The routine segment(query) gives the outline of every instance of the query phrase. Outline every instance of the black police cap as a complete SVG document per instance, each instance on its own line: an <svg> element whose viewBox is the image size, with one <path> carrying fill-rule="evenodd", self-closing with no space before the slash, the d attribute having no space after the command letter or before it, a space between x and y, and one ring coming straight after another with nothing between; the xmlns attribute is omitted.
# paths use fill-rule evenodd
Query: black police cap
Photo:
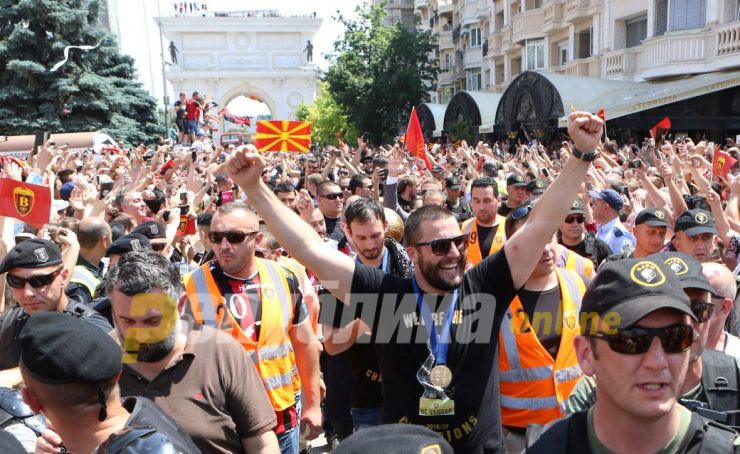
<svg viewBox="0 0 740 454"><path fill-rule="evenodd" d="M532 193L538 195L544 193L548 186L546 181L541 179L532 179L527 183L526 188L526 192Z"/></svg>
<svg viewBox="0 0 740 454"><path fill-rule="evenodd" d="M164 226L160 223L156 221L151 221L138 225L131 233L137 233L142 235L149 239L161 239L166 238L166 232Z"/></svg>
<svg viewBox="0 0 740 454"><path fill-rule="evenodd" d="M647 208L638 213L638 215L636 216L634 224L637 225L646 224L653 227L668 227L667 215L665 211L659 208Z"/></svg>
<svg viewBox="0 0 740 454"><path fill-rule="evenodd" d="M673 309L684 313L695 319L690 307L689 300L683 290L678 276L659 259L648 257L636 259L625 259L604 263L584 294L581 308L580 319L581 323L595 314L610 324L608 328L627 328L653 312L665 308Z"/></svg>
<svg viewBox="0 0 740 454"><path fill-rule="evenodd" d="M46 384L62 384L86 382L97 383L111 379L122 370L122 350L111 337L98 327L77 317L61 312L39 312L28 319L18 338L21 355L21 364L34 380Z"/></svg>
<svg viewBox="0 0 740 454"><path fill-rule="evenodd" d="M506 184L508 186L526 186L527 182L523 175L518 173L512 173L507 177Z"/></svg>
<svg viewBox="0 0 740 454"><path fill-rule="evenodd" d="M569 214L585 214L585 210L583 200L579 198L578 198L573 201L573 202L569 211Z"/></svg>
<svg viewBox="0 0 740 454"><path fill-rule="evenodd" d="M41 268L62 263L61 251L56 244L48 240L37 238L30 238L18 244L11 249L0 264L0 274L4 273L13 268Z"/></svg>
<svg viewBox="0 0 740 454"><path fill-rule="evenodd" d="M383 454L411 454L415 453L422 454L428 453L453 454L454 451L445 439L438 434L423 426L411 424L389 424L380 426L365 428L344 439L332 452L336 454L372 453Z"/></svg>
<svg viewBox="0 0 740 454"><path fill-rule="evenodd" d="M689 236L693 236L705 233L718 234L714 220L710 212L699 209L694 209L682 213L676 221L674 229L677 232L682 231Z"/></svg>
<svg viewBox="0 0 740 454"><path fill-rule="evenodd" d="M120 255L139 250L152 249L152 247L148 239L144 235L137 233L130 233L132 234L125 235L117 239L109 245L105 252L105 256L108 257L113 254Z"/></svg>
<svg viewBox="0 0 740 454"><path fill-rule="evenodd" d="M714 290L706 277L702 271L702 263L685 253L670 251L653 254L650 257L661 261L679 277L682 289L697 289L707 291L713 294Z"/></svg>

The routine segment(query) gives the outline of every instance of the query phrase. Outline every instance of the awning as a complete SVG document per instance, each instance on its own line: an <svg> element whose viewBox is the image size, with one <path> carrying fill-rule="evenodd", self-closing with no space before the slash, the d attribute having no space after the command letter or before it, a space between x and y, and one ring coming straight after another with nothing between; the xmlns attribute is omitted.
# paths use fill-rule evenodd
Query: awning
<svg viewBox="0 0 740 454"><path fill-rule="evenodd" d="M418 115L422 130L425 135L441 136L441 130L443 126L445 111L447 107L447 104L440 104L423 102L416 106L416 110ZM439 128L439 135L435 135L437 128Z"/></svg>
<svg viewBox="0 0 740 454"><path fill-rule="evenodd" d="M96 147L105 141L109 141L112 146L117 143L106 134L99 132L77 132L75 133L60 133L50 134L49 140L54 141L57 147L68 144L70 150L72 150ZM0 152L24 152L32 150L36 139L35 135L20 135L18 136L7 136L7 140L0 143Z"/></svg>
<svg viewBox="0 0 740 454"><path fill-rule="evenodd" d="M460 91L455 94L450 101L447 107L444 118L444 130L448 129L448 124L458 121L465 121L473 128L482 126L487 127L492 127L499 102L502 96L501 94L475 91ZM486 132L479 129L479 132Z"/></svg>

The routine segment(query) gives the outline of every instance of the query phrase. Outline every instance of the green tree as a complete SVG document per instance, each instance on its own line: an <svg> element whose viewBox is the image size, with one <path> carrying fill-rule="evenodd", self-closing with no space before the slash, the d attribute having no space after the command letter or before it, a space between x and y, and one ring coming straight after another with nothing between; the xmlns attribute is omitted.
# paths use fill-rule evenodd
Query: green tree
<svg viewBox="0 0 740 454"><path fill-rule="evenodd" d="M164 132L157 118L156 101L137 83L133 59L121 53L114 36L97 26L99 11L99 0L2 0L0 4L0 130L5 134L28 134L41 131L68 132L104 130L117 139L133 144L151 141ZM93 50L70 49L68 62L54 73L49 70L53 65L63 59L65 47L71 45L97 45Z"/></svg>
<svg viewBox="0 0 740 454"><path fill-rule="evenodd" d="M465 121L456 121L449 124L448 131L450 138L454 141L464 140L471 143L474 138L470 125Z"/></svg>
<svg viewBox="0 0 740 454"><path fill-rule="evenodd" d="M337 145L336 132L341 132L342 136L342 140L351 145L356 142L357 137L359 136L357 128L349 123L348 117L330 94L326 82L320 82L318 94L317 98L309 105L303 103L296 107L295 115L299 120L312 122L312 132L311 134L312 142L322 145Z"/></svg>
<svg viewBox="0 0 740 454"><path fill-rule="evenodd" d="M388 142L406 127L411 108L427 98L427 92L433 89L439 69L433 56L436 46L436 35L430 31L407 30L401 24L389 25L382 24L386 14L385 3L374 5L366 3L356 9L358 18L352 21L339 14L336 19L346 27L344 35L334 43L334 54L328 56L332 64L325 77L330 93L346 114L350 122L369 134L369 140L373 143Z"/></svg>

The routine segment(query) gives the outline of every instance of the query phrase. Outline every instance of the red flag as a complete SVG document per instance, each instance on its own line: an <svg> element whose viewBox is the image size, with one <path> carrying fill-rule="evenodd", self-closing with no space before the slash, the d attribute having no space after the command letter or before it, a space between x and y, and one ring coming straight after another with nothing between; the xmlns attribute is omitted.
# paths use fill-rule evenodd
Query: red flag
<svg viewBox="0 0 740 454"><path fill-rule="evenodd" d="M177 235L186 235L195 234L196 232L195 219L190 217L186 214L180 215L180 222L178 226L178 230Z"/></svg>
<svg viewBox="0 0 740 454"><path fill-rule="evenodd" d="M38 228L49 222L51 207L51 195L49 187L25 183L8 178L4 178L0 180L0 194L4 194L0 199L0 216L5 216L19 219L26 223Z"/></svg>
<svg viewBox="0 0 740 454"><path fill-rule="evenodd" d="M251 120L249 116L244 117L240 117L233 114L228 111L226 107L224 107L218 112L223 114L223 118L233 124L237 125L246 124L247 126L251 126Z"/></svg>
<svg viewBox="0 0 740 454"><path fill-rule="evenodd" d="M432 167L426 153L426 148L424 143L424 139L419 121L414 107L412 110L405 137L405 144L407 149L411 154L424 161L427 169L431 171Z"/></svg>
<svg viewBox="0 0 740 454"><path fill-rule="evenodd" d="M605 110L606 109L602 108L597 112L597 116L602 119L602 121L606 122L605 114Z"/></svg>
<svg viewBox="0 0 740 454"><path fill-rule="evenodd" d="M651 136L656 141L658 136L671 128L671 122L669 117L665 117L650 130Z"/></svg>
<svg viewBox="0 0 740 454"><path fill-rule="evenodd" d="M726 178L729 171L732 167L737 161L729 154L719 149L715 149L713 156L713 167L712 171L715 176L721 176Z"/></svg>

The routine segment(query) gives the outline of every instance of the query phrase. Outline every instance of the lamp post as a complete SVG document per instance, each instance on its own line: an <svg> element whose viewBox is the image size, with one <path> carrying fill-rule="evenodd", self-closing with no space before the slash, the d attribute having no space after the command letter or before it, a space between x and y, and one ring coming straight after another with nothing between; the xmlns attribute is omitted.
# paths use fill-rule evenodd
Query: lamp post
<svg viewBox="0 0 740 454"><path fill-rule="evenodd" d="M160 61L162 74L163 92L164 114L164 137L168 137L169 129L169 100L167 92L165 61L163 42L163 37L161 15L160 0L157 0L157 22L159 30L160 52Z"/></svg>

